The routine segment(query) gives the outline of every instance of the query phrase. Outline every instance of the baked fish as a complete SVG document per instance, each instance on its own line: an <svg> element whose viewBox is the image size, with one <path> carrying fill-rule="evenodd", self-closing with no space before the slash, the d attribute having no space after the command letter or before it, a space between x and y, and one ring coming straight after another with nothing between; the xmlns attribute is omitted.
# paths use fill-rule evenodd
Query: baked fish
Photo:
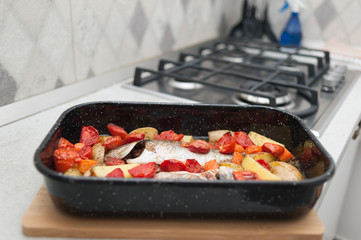
<svg viewBox="0 0 361 240"><path fill-rule="evenodd" d="M196 159L201 166L204 166L205 163L211 160L216 159L217 163L221 163L230 161L232 159L232 155L225 154L221 154L217 149L211 149L207 154L195 153L190 151L186 148L181 146L179 141L156 140L143 140L123 145L109 152L105 157L114 157L125 160L128 163L138 163L143 164L151 162L155 162L160 165L164 160L171 159L175 159L185 163L187 159Z"/></svg>

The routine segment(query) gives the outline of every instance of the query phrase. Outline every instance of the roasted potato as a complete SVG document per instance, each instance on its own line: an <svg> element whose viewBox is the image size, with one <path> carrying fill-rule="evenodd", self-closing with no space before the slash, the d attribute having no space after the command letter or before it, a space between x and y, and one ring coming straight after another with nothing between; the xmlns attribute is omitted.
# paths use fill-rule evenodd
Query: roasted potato
<svg viewBox="0 0 361 240"><path fill-rule="evenodd" d="M266 161L268 163L274 161L278 160L277 159L275 156L270 153L266 152L258 152L260 153L256 153L250 154L253 159L257 160L262 159Z"/></svg>
<svg viewBox="0 0 361 240"><path fill-rule="evenodd" d="M181 142L190 143L194 140L193 137L194 136L188 135L184 135L184 136L181 140Z"/></svg>
<svg viewBox="0 0 361 240"><path fill-rule="evenodd" d="M116 169L116 168L120 168L123 171L124 175L125 178L129 178L133 177L129 174L128 170L140 165L141 164L136 163L134 164L127 164L111 166L93 166L91 170L94 176L99 177L104 177L109 173Z"/></svg>
<svg viewBox="0 0 361 240"><path fill-rule="evenodd" d="M271 170L272 173L282 178L283 180L288 181L296 181L301 180L304 178L302 174L297 168L292 165L291 164L280 161L275 161L269 163Z"/></svg>
<svg viewBox="0 0 361 240"><path fill-rule="evenodd" d="M103 163L105 154L105 149L104 145L103 147L101 142L97 143L92 147L92 159L99 162L99 163Z"/></svg>
<svg viewBox="0 0 361 240"><path fill-rule="evenodd" d="M251 131L250 131L248 135L249 137L253 142L255 144L259 146L261 146L265 143L268 142L280 145L284 147L284 144L282 144L278 142L264 136L255 132Z"/></svg>
<svg viewBox="0 0 361 240"><path fill-rule="evenodd" d="M77 167L73 167L69 169L64 173L64 174L68 176L82 176L82 174L78 169Z"/></svg>
<svg viewBox="0 0 361 240"><path fill-rule="evenodd" d="M212 131L208 132L208 134L209 142L213 144L217 142L225 133L230 132L233 136L234 132L229 130L214 130L216 131Z"/></svg>
<svg viewBox="0 0 361 240"><path fill-rule="evenodd" d="M241 164L244 169L245 170L252 171L256 173L258 173L257 174L261 180L280 181L282 180L282 178L272 173L267 169L261 165L249 155L246 155L244 159L242 160L242 164Z"/></svg>
<svg viewBox="0 0 361 240"><path fill-rule="evenodd" d="M154 135L157 134L158 136L158 130L152 127L144 127L142 128L138 128L130 132L129 134L136 133L141 133L145 134L145 138L143 139L148 140L152 140L154 139Z"/></svg>

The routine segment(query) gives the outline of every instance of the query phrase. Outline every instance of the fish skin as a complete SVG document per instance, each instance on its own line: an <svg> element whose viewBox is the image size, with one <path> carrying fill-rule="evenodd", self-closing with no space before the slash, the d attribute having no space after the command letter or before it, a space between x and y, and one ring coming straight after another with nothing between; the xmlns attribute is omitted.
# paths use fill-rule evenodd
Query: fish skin
<svg viewBox="0 0 361 240"><path fill-rule="evenodd" d="M218 170L215 169L200 173L191 173L186 171L166 172L161 172L157 173L154 177L156 179L175 179L194 180L217 180Z"/></svg>
<svg viewBox="0 0 361 240"><path fill-rule="evenodd" d="M218 163L228 162L232 159L232 155L219 153L219 151L215 149L211 149L209 153L205 154L191 152L187 148L181 147L181 143L177 141L157 140L142 140L145 141L145 148L139 157L131 159L126 160L127 163L138 163L143 164L151 162L155 162L160 165L164 160L171 159L175 159L185 163L187 159L196 159L201 166L204 166L205 163L211 160L216 159ZM128 144L121 146L118 148L113 150L106 155L109 156L116 157L122 159L126 156L123 156L125 152L131 152L128 148L134 148L136 144L131 145L133 146L126 146L130 144Z"/></svg>

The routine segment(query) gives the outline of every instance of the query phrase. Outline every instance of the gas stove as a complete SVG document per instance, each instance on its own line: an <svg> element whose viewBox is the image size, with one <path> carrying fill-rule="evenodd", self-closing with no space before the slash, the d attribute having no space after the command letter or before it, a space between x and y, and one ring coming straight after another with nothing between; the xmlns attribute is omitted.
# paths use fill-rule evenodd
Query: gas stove
<svg viewBox="0 0 361 240"><path fill-rule="evenodd" d="M196 102L213 104L256 105L264 105L279 108L290 112L302 118L307 126L319 133L321 133L327 125L328 121L337 108L339 102L344 98L359 74L358 71L349 70L343 65L331 65L329 52L315 49L303 48L288 48L282 47L277 44L255 40L228 40L216 41L188 49L179 53L177 60L160 59L157 70L140 67L136 68L132 85L139 90L149 91L178 97L182 99Z"/></svg>

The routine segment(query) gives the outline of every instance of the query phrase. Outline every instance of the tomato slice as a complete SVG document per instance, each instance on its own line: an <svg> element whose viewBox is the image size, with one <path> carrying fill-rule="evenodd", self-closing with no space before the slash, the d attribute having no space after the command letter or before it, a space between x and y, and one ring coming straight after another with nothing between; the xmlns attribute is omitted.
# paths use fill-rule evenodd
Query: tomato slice
<svg viewBox="0 0 361 240"><path fill-rule="evenodd" d="M233 158L232 156L231 162L236 164L241 165L243 158L243 157L242 153L235 151L233 154Z"/></svg>
<svg viewBox="0 0 361 240"><path fill-rule="evenodd" d="M109 123L107 126L107 128L109 132L112 136L119 136L123 139L126 138L126 137L128 134L123 128L119 126L112 123Z"/></svg>
<svg viewBox="0 0 361 240"><path fill-rule="evenodd" d="M129 174L136 178L153 178L158 168L156 163L154 162L150 162L146 164L142 164L138 166L128 170Z"/></svg>
<svg viewBox="0 0 361 240"><path fill-rule="evenodd" d="M145 138L145 134L143 133L132 133L128 135L127 136L124 140L122 144L125 145L123 144L131 143L131 142L143 140Z"/></svg>
<svg viewBox="0 0 361 240"><path fill-rule="evenodd" d="M126 163L121 159L114 157L107 157L106 161L106 165L111 166L118 165L122 165Z"/></svg>
<svg viewBox="0 0 361 240"><path fill-rule="evenodd" d="M75 150L75 146L70 142L66 139L62 137L61 137L58 144L58 149L74 150Z"/></svg>
<svg viewBox="0 0 361 240"><path fill-rule="evenodd" d="M98 142L99 138L99 134L97 130L92 126L83 126L82 129L80 137L80 141L79 142L86 144L84 145L89 145L91 146Z"/></svg>
<svg viewBox="0 0 361 240"><path fill-rule="evenodd" d="M106 175L105 177L112 178L124 178L124 174L122 170L119 168L117 168L115 169Z"/></svg>
<svg viewBox="0 0 361 240"><path fill-rule="evenodd" d="M235 140L231 134L230 132L227 132L219 139L215 145L216 148L218 148L220 153L226 154L230 154L234 152L235 148Z"/></svg>
<svg viewBox="0 0 361 240"><path fill-rule="evenodd" d="M186 167L184 163L178 160L174 159L169 159L164 161L160 164L160 170L164 172L184 171L186 171Z"/></svg>
<svg viewBox="0 0 361 240"><path fill-rule="evenodd" d="M268 142L267 142L262 145L262 150L266 152L268 152L277 157L278 156L283 152L285 148L282 146L281 145Z"/></svg>
<svg viewBox="0 0 361 240"><path fill-rule="evenodd" d="M214 160L211 160L205 163L204 167L204 171L208 171L210 170L217 169L219 168L217 163L216 159L212 159Z"/></svg>
<svg viewBox="0 0 361 240"><path fill-rule="evenodd" d="M205 154L209 152L211 148L209 144L205 141L203 140L195 140L191 142L188 147L188 150L195 153L200 153Z"/></svg>
<svg viewBox="0 0 361 240"><path fill-rule="evenodd" d="M258 174L252 171L233 171L233 176L235 180L259 180Z"/></svg>
<svg viewBox="0 0 361 240"><path fill-rule="evenodd" d="M179 141L185 136L182 134L178 134L176 133L172 130L167 130L169 131L164 131L159 135L155 134L154 137L157 140L164 140L175 141Z"/></svg>
<svg viewBox="0 0 361 240"><path fill-rule="evenodd" d="M92 147L88 145L84 145L79 151L80 152L78 152L81 158L86 159L91 159L92 157Z"/></svg>
<svg viewBox="0 0 361 240"><path fill-rule="evenodd" d="M239 131L234 133L234 137L237 143L243 147L245 149L250 146L255 145L252 140L248 137L247 133L242 131Z"/></svg>
<svg viewBox="0 0 361 240"><path fill-rule="evenodd" d="M255 161L259 162L258 163L270 171L270 167L268 163L263 159L259 159Z"/></svg>
<svg viewBox="0 0 361 240"><path fill-rule="evenodd" d="M61 172L63 173L67 171L69 169L73 167L75 163L80 161L82 160L80 156L76 151L72 150L61 149L57 149L54 153L54 158L55 168L57 172Z"/></svg>
<svg viewBox="0 0 361 240"><path fill-rule="evenodd" d="M258 152L262 152L262 147L257 145L252 145L248 147L247 147L245 151L246 151L247 154L257 153Z"/></svg>
<svg viewBox="0 0 361 240"><path fill-rule="evenodd" d="M187 159L186 162L186 171L193 173L201 173L202 171L202 166L194 159Z"/></svg>
<svg viewBox="0 0 361 240"><path fill-rule="evenodd" d="M116 148L120 146L121 144L122 146L122 138L119 136L112 136L114 137L110 137L105 140L102 144L102 146L104 146L108 151Z"/></svg>

